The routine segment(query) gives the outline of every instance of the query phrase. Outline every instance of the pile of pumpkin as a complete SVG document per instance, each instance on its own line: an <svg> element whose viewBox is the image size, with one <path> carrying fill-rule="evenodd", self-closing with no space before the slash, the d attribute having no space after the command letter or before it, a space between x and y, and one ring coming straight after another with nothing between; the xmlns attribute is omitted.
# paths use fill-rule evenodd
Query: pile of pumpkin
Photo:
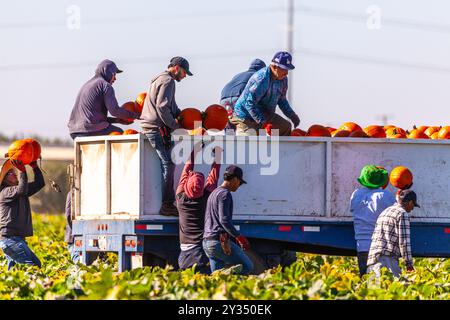
<svg viewBox="0 0 450 320"><path fill-rule="evenodd" d="M5 155L5 158L8 158L12 160L20 160L25 166L41 158L41 148L40 144L36 140L29 138L26 139L16 140L9 146L8 151Z"/></svg>
<svg viewBox="0 0 450 320"><path fill-rule="evenodd" d="M206 130L214 129L219 131L224 130L228 122L228 112L223 106L216 104L212 104L203 112L195 108L186 108L182 110L177 119L181 127L187 130L190 135L202 135L206 133ZM130 101L123 104L122 107L127 110L141 114L143 109L146 93L144 92L139 94L135 101ZM123 132L123 135L139 133L135 130L129 129ZM120 135L122 134L116 131L109 134L111 135ZM130 122L134 119L128 119Z"/></svg>
<svg viewBox="0 0 450 320"><path fill-rule="evenodd" d="M347 137L370 138L380 138L403 139L450 139L450 126L422 126L416 127L415 125L411 131L405 130L399 127L391 125L384 126L378 125L371 125L365 128L364 129L354 122L347 122L338 128L328 127L316 124L311 126L307 131L296 129L292 130L291 136L302 136L325 137Z"/></svg>

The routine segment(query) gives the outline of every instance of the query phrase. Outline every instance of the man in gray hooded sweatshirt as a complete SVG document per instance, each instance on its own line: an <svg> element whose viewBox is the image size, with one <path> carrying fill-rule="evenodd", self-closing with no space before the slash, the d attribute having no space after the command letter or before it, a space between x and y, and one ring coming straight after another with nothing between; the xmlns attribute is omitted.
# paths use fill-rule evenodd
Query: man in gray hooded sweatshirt
<svg viewBox="0 0 450 320"><path fill-rule="evenodd" d="M161 162L162 180L162 204L159 213L166 216L178 216L178 211L175 205L174 177L175 165L172 160L171 153L174 144L171 138L171 133L180 127L177 118L179 117L180 111L175 100L175 81L179 82L187 76L194 75L190 72L188 61L182 57L173 57L170 61L167 70L161 73L152 79L144 103L140 124L150 143L156 151Z"/></svg>
<svg viewBox="0 0 450 320"><path fill-rule="evenodd" d="M221 93L221 99L220 104L226 108L230 117L232 116L234 108L235 103L239 98L251 76L257 71L261 69L266 66L265 62L259 59L254 59L251 63L248 70L240 73L234 76L231 81L226 84ZM236 127L230 123L228 123L227 129L233 129Z"/></svg>
<svg viewBox="0 0 450 320"><path fill-rule="evenodd" d="M121 128L112 125L112 123L129 124L133 123L128 119L135 119L139 118L139 114L131 112L119 107L112 85L116 79L116 74L121 72L113 61L107 60L103 60L96 69L94 77L84 84L80 90L71 113L68 125L72 139L79 137L86 136L107 135L113 131L124 132ZM108 117L108 111L116 118Z"/></svg>

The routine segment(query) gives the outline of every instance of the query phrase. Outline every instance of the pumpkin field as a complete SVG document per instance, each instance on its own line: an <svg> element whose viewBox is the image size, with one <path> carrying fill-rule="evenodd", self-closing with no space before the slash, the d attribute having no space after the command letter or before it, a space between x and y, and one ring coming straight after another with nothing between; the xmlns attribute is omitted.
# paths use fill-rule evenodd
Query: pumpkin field
<svg viewBox="0 0 450 320"><path fill-rule="evenodd" d="M64 228L64 217L60 215L33 214L35 236L28 238L28 242L42 262L42 269L21 265L7 271L5 257L0 253L0 299L154 299L338 299L450 299L450 260L442 258L425 259L415 258L415 272L404 273L400 279L395 279L389 274L385 273L378 281L369 275L359 278L356 257L342 257L306 254L298 253L296 262L291 267L270 269L260 275L250 276L233 275L233 268L217 272L210 276L199 275L192 269L179 272L170 268L148 267L117 274L117 257L111 253L103 261L97 260L92 266L75 265L71 262L63 240Z"/></svg>

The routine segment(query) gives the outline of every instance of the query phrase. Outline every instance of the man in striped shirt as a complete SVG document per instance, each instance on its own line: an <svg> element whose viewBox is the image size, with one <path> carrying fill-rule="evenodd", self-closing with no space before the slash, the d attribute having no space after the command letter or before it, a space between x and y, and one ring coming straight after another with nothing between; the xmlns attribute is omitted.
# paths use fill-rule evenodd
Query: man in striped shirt
<svg viewBox="0 0 450 320"><path fill-rule="evenodd" d="M373 234L367 264L368 268L368 272L374 271L377 276L379 276L381 267L386 267L393 273L394 277L399 277L401 271L399 265L399 258L402 257L405 261L407 267L407 271L413 271L413 263L411 251L410 236L410 219L408 213L412 211L415 207L420 207L417 203L417 196L415 192L411 190L402 190L399 195L397 203L384 210L377 219L375 230Z"/></svg>

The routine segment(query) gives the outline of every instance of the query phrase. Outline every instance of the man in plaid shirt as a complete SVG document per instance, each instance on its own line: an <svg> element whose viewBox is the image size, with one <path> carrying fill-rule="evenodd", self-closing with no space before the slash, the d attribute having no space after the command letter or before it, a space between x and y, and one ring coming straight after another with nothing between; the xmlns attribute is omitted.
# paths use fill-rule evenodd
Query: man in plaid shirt
<svg viewBox="0 0 450 320"><path fill-rule="evenodd" d="M402 190L398 196L398 202L384 210L377 219L375 230L373 234L367 264L368 268L368 272L374 271L377 276L379 276L381 267L386 267L393 273L394 277L399 277L401 271L399 265L399 258L402 257L405 261L407 267L407 271L413 271L413 265L410 240L410 219L408 213L412 211L415 207L420 207L417 203L417 197L415 192L411 190Z"/></svg>

